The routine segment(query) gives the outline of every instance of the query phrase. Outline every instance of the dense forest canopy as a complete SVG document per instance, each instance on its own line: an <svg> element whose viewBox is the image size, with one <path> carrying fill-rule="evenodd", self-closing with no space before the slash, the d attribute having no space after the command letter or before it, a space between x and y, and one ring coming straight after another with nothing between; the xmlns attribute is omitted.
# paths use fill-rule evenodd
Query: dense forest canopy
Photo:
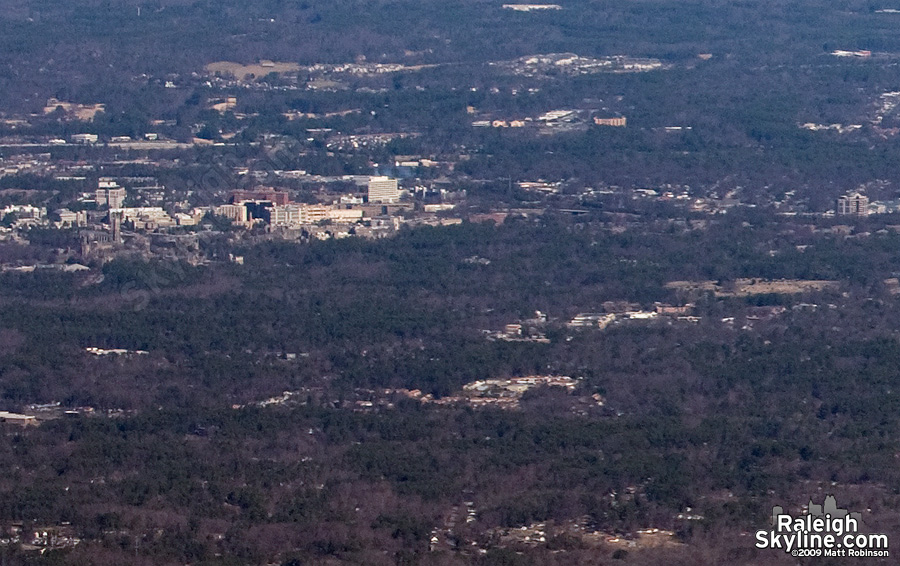
<svg viewBox="0 0 900 566"><path fill-rule="evenodd" d="M883 515L894 506L896 475L891 438L897 423L896 325L900 311L881 279L896 270L897 235L886 233L866 239L821 238L801 253L794 247L812 236L785 238L782 221L762 221L752 226L734 212L702 232L668 229L611 233L593 221L560 217L412 230L388 240L253 244L241 250L246 264L198 267L118 260L106 265L102 283L84 286L78 275L6 275L3 316L2 395L7 403L48 403L126 411L117 418L82 417L48 422L35 431L9 431L5 462L9 489L0 498L0 517L48 524L70 522L94 542L76 548L65 560L112 560L122 552L169 561L219 561L217 554L250 560L368 562L373 548L421 564L466 558L428 551L428 542L446 510L471 498L479 519L455 535L484 542L493 530L585 519L592 529L615 533L651 526L672 529L686 545L709 545L710 535L729 537L763 522L772 504L808 496L796 486L822 484ZM545 373L578 376L576 391L537 390L523 397L520 411L433 406L399 398L393 408L348 410L379 390L419 389L440 399L474 380ZM566 329L565 320L610 301L631 302L638 308L695 301L699 323L660 320L585 331ZM668 288L669 281L715 279L724 287L743 278L835 280L839 288L800 295L717 296ZM480 331L532 316L534 309L549 313L548 343L490 342ZM85 353L86 346L149 351L146 355L99 357ZM592 393L602 395L606 405L580 415L574 408ZM299 392L282 406L259 407L255 403L285 391ZM552 545L520 559L527 564L550 564ZM558 539L571 560L591 562L587 551ZM674 546L644 559L683 560L683 550ZM688 507L707 518L695 524L672 518ZM786 313L757 321L760 308ZM166 534L141 535L150 525ZM751 326L727 323L735 315Z"/></svg>

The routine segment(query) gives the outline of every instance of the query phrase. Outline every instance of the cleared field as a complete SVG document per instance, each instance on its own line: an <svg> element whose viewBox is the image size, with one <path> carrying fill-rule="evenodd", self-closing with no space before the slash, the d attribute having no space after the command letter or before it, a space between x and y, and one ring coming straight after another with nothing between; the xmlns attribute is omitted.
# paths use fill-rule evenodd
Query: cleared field
<svg viewBox="0 0 900 566"><path fill-rule="evenodd" d="M762 294L796 294L837 288L839 282L826 280L774 280L748 279L739 279L719 285L714 281L673 281L666 284L666 288L688 291L712 291L717 296L746 296Z"/></svg>
<svg viewBox="0 0 900 566"><path fill-rule="evenodd" d="M225 74L232 74L236 79L240 80L244 79L247 75L252 75L255 77L263 77L273 72L278 73L296 72L300 69L300 65L296 63L276 62L264 65L260 64L252 64L246 65L234 62L222 61L208 64L205 68L208 73L214 74L218 72Z"/></svg>

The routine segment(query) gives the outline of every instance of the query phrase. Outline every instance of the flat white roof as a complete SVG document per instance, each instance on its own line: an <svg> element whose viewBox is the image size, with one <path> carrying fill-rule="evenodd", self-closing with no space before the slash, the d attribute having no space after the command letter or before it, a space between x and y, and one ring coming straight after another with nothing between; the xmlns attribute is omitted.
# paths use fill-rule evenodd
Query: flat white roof
<svg viewBox="0 0 900 566"><path fill-rule="evenodd" d="M0 419L21 420L32 420L36 418L33 416L13 413L4 411L0 411Z"/></svg>

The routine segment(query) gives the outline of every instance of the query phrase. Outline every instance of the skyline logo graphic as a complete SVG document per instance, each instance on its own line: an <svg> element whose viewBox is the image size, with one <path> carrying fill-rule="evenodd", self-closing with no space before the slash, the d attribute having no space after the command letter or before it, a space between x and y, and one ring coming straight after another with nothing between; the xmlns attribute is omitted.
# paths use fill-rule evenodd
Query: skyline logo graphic
<svg viewBox="0 0 900 566"><path fill-rule="evenodd" d="M773 506L771 521L771 530L757 530L755 547L759 549L780 549L796 557L830 556L837 557L890 557L888 535L881 533L873 534L861 533L862 514L839 507L834 495L827 495L822 504L817 504L810 498L806 512L794 516L785 512L783 507L779 505Z"/></svg>

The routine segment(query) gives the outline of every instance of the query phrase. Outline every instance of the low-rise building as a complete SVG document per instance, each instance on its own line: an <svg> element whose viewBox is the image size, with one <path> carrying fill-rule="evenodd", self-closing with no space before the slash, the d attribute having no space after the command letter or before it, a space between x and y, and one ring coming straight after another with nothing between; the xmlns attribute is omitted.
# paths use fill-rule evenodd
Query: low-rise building
<svg viewBox="0 0 900 566"><path fill-rule="evenodd" d="M329 220L340 223L351 223L356 222L362 219L363 213L362 209L332 209L327 212Z"/></svg>
<svg viewBox="0 0 900 566"><path fill-rule="evenodd" d="M547 10L561 10L563 6L556 4L504 4L502 8L516 11L525 12Z"/></svg>
<svg viewBox="0 0 900 566"><path fill-rule="evenodd" d="M73 143L84 144L96 144L99 140L99 135L94 134L83 133L85 134L76 134L72 135L70 139Z"/></svg>
<svg viewBox="0 0 900 566"><path fill-rule="evenodd" d="M624 127L627 125L627 121L626 117L620 117L606 118L594 117L593 121L597 125L601 126Z"/></svg>
<svg viewBox="0 0 900 566"><path fill-rule="evenodd" d="M505 325L504 329L504 333L508 336L522 336L522 325L517 323L513 323Z"/></svg>
<svg viewBox="0 0 900 566"><path fill-rule="evenodd" d="M245 201L271 201L274 205L283 206L289 204L290 200L290 196L288 192L267 188L262 188L253 190L236 190L231 192L231 203L239 203Z"/></svg>
<svg viewBox="0 0 900 566"><path fill-rule="evenodd" d="M609 313L580 313L573 318L567 325L571 328L604 328L609 324L615 320L615 314Z"/></svg>
<svg viewBox="0 0 900 566"><path fill-rule="evenodd" d="M132 207L128 208L120 208L116 210L121 213L124 220L147 220L155 222L159 224L169 224L174 222L171 216L161 207Z"/></svg>
<svg viewBox="0 0 900 566"><path fill-rule="evenodd" d="M199 218L195 216L185 213L178 212L174 214L174 219L179 226L194 226L198 224Z"/></svg>
<svg viewBox="0 0 900 566"><path fill-rule="evenodd" d="M78 215L74 212L70 210L66 209L60 209L56 211L56 213L60 219L59 221L62 226L73 227L77 225Z"/></svg>
<svg viewBox="0 0 900 566"><path fill-rule="evenodd" d="M38 207L31 205L8 205L0 211L0 218L8 214L13 214L20 219L29 219L40 220L46 217L47 213L45 207Z"/></svg>
<svg viewBox="0 0 900 566"><path fill-rule="evenodd" d="M37 421L35 416L13 413L4 411L0 411L0 423L6 423L14 425L23 426L36 425Z"/></svg>
<svg viewBox="0 0 900 566"><path fill-rule="evenodd" d="M689 303L685 305L677 306L661 303L656 305L655 306L655 311L661 315L688 315L693 309L695 304Z"/></svg>

